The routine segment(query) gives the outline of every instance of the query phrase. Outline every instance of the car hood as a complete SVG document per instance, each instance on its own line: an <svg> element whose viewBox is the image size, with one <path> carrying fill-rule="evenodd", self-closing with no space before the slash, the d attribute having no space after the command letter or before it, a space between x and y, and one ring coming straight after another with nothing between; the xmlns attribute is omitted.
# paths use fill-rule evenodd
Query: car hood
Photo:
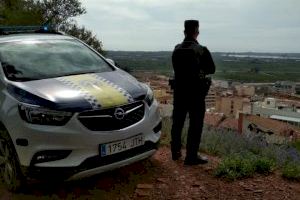
<svg viewBox="0 0 300 200"><path fill-rule="evenodd" d="M38 105L57 110L66 110L79 111L95 109L101 109L130 103L135 101L144 99L147 93L147 88L133 77L122 70L117 69L117 70L109 72L85 74L76 75L47 79L24 82L14 82L8 86L8 91L20 101L24 103Z"/></svg>

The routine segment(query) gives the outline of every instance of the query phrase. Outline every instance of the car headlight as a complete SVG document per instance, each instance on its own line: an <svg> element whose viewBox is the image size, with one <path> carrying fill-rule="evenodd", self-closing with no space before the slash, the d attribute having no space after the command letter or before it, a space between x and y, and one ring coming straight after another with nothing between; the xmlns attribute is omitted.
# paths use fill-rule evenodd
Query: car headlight
<svg viewBox="0 0 300 200"><path fill-rule="evenodd" d="M25 121L29 123L43 125L47 125L60 126L64 125L69 121L73 114L74 113L68 112L51 110L37 106L33 105L21 104L19 104L19 111L21 118Z"/></svg>
<svg viewBox="0 0 300 200"><path fill-rule="evenodd" d="M147 101L148 106L151 106L154 100L154 97L153 92L149 86L147 92L145 99L146 103Z"/></svg>

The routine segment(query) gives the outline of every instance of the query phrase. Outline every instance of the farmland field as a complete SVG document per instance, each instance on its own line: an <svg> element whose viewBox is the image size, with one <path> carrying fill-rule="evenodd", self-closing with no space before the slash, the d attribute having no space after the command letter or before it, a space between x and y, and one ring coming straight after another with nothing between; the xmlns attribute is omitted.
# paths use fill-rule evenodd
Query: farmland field
<svg viewBox="0 0 300 200"><path fill-rule="evenodd" d="M300 82L300 54L293 54L283 53L279 54L263 53L211 53L215 62L217 71L213 76L213 78L223 80L228 80L246 82L268 82L283 81L287 80L291 81ZM165 75L172 76L172 71L171 56L172 52L136 52L114 51L107 52L107 57L114 59L118 63L120 67L129 71L154 71Z"/></svg>

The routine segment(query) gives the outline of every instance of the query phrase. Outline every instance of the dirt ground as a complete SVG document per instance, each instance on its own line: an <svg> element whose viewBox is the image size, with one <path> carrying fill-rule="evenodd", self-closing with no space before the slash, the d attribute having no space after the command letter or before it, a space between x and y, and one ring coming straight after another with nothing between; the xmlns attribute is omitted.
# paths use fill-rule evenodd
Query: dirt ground
<svg viewBox="0 0 300 200"><path fill-rule="evenodd" d="M19 194L13 194L7 191L0 184L0 200L7 200L14 199L23 200L64 199L160 199L182 199L186 200L193 199L255 199L266 199L275 200L279 199L300 200L300 183L288 181L281 178L279 174L275 172L274 174L267 176L258 175L252 178L230 182L213 177L213 170L216 166L218 162L218 158L207 156L210 160L209 164L197 166L183 166L183 160L175 162L170 159L170 150L166 147L161 147L155 155L150 159L110 172L77 181L57 183L30 183L24 192Z"/></svg>

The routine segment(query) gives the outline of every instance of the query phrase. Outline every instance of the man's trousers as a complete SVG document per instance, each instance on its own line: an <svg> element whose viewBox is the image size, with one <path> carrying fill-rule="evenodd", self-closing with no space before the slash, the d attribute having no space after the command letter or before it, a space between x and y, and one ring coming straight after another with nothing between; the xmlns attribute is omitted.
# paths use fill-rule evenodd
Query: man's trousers
<svg viewBox="0 0 300 200"><path fill-rule="evenodd" d="M196 95L190 92L184 91L176 91L176 88L174 92L173 107L174 105L173 112L173 121L171 133L171 148L172 152L180 151L182 145L181 142L181 135L184 124L187 114L189 114L189 126L187 139L186 150L186 156L192 159L197 157L197 152L198 152L201 139L203 124L204 117L205 113L205 97L200 94Z"/></svg>

